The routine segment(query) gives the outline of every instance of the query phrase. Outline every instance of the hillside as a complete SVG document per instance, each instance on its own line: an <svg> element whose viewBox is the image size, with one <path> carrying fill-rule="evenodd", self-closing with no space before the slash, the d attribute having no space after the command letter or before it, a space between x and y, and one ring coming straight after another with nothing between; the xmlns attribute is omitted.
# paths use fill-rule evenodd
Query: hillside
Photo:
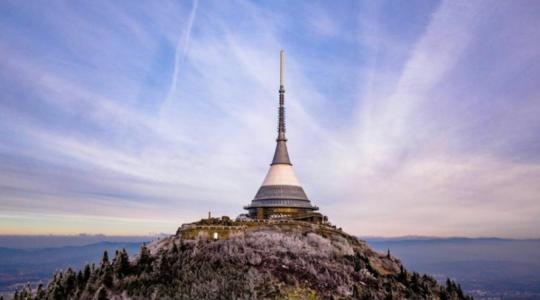
<svg viewBox="0 0 540 300"><path fill-rule="evenodd" d="M332 228L300 222L282 225L262 223L247 227L245 231L221 240L211 240L203 236L193 239L183 238L180 229L177 234L141 248L141 252L130 260L125 251L118 251L111 261L106 254L100 264L88 266L82 271L77 272L70 270L56 274L47 287L40 287L31 297L27 289L17 292L15 299L186 299L404 299L466 299L459 286L449 280L443 288L431 277L407 272L396 257L386 254L380 254L372 250L362 241Z"/></svg>

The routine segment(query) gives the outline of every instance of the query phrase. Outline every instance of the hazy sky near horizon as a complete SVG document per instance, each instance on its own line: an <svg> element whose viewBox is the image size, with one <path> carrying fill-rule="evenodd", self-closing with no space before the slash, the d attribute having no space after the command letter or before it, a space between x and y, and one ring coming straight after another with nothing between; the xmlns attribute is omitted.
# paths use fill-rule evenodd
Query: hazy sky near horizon
<svg viewBox="0 0 540 300"><path fill-rule="evenodd" d="M140 234L175 231L180 224L197 220L209 212L236 217L255 194L269 166L274 149L276 133L280 48L286 51L285 75L288 147L297 175L313 203L337 225L356 235L409 235L537 237L540 221L540 1L198 1L10 1L0 1L0 234L98 233L115 234Z"/></svg>

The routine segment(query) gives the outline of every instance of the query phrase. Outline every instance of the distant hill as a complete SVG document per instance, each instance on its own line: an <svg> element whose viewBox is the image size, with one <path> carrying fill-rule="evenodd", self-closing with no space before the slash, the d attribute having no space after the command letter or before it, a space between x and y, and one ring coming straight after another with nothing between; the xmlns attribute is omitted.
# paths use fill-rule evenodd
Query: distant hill
<svg viewBox="0 0 540 300"><path fill-rule="evenodd" d="M86 263L99 262L103 254L104 250L114 253L115 250L124 248L130 253L137 253L141 245L141 242L122 243L108 242L103 242L81 246L68 246L52 248L32 249L22 249L0 248L0 292L12 292L16 287L29 282L34 284L40 282L47 283L51 278L51 274L57 270L64 270L70 267L79 269L83 267Z"/></svg>
<svg viewBox="0 0 540 300"><path fill-rule="evenodd" d="M67 246L84 246L101 242L124 243L140 243L144 241L152 241L160 237L169 236L161 234L134 236L120 236L97 234L80 234L76 235L0 235L0 248L29 249L57 248Z"/></svg>

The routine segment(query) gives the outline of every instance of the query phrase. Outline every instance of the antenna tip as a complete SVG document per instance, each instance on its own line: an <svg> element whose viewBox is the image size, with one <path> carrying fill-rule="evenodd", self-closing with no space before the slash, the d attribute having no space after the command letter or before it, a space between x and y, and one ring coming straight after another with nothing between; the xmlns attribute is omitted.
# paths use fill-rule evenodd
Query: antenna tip
<svg viewBox="0 0 540 300"><path fill-rule="evenodd" d="M284 85L283 74L284 53L283 49L281 49L280 54L280 86L282 86Z"/></svg>

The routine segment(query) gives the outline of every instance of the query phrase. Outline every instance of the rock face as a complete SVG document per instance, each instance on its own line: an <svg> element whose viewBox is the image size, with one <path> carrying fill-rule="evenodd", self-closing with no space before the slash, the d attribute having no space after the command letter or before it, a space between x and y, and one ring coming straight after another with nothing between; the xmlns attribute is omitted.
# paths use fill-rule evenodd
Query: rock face
<svg viewBox="0 0 540 300"><path fill-rule="evenodd" d="M77 273L71 270L56 274L47 288L41 287L33 295L26 289L18 292L15 299L246 299L466 299L458 285L450 281L444 286L439 285L433 278L405 271L399 260L391 255L375 253L364 242L337 230L324 230L319 226L282 226L261 224L257 226L252 226L241 235L235 235L223 240L211 240L204 238L189 240L182 239L181 233L159 241L147 247L143 247L138 255L129 261L125 252L119 251L111 263L106 257L99 266L87 266L84 271Z"/></svg>

